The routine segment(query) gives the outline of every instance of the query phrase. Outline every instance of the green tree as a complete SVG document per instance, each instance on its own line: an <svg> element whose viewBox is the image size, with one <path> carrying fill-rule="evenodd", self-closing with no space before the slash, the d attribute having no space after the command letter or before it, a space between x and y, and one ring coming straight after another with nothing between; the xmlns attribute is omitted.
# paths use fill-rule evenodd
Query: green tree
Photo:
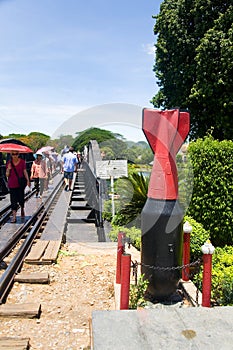
<svg viewBox="0 0 233 350"><path fill-rule="evenodd" d="M75 138L75 139L72 145L75 149L76 150L83 151L84 147L88 145L90 140L95 140L100 144L105 141L111 139L116 139L115 135L110 131L98 128L93 127L85 130L77 134L79 135ZM106 146L108 145L104 145L102 146Z"/></svg>
<svg viewBox="0 0 233 350"><path fill-rule="evenodd" d="M131 144L133 145L127 149L126 154L126 158L132 163L136 163L138 162L138 158L140 155L142 151L143 150L139 149L138 148L135 144Z"/></svg>
<svg viewBox="0 0 233 350"><path fill-rule="evenodd" d="M55 148L57 152L60 152L67 144L67 146L71 146L73 144L74 140L73 136L71 135L61 135L58 139L50 140L50 145L54 147Z"/></svg>
<svg viewBox="0 0 233 350"><path fill-rule="evenodd" d="M149 147L143 151L140 158L140 164L149 164L153 161L154 157L154 155L150 147Z"/></svg>
<svg viewBox="0 0 233 350"><path fill-rule="evenodd" d="M50 141L50 136L47 135L39 132L32 132L25 137L24 137L19 138L35 151L44 146Z"/></svg>
<svg viewBox="0 0 233 350"><path fill-rule="evenodd" d="M39 132L32 132L27 135L23 134L18 134L12 133L7 136L4 136L4 138L11 138L19 140L23 142L34 151L44 146L49 142L50 138L51 137L47 135Z"/></svg>
<svg viewBox="0 0 233 350"><path fill-rule="evenodd" d="M103 161L104 160L109 160L114 159L114 153L110 147L104 146L106 147L101 147L100 149L101 151Z"/></svg>
<svg viewBox="0 0 233 350"><path fill-rule="evenodd" d="M232 15L233 11L231 1L213 0L209 1L203 0L164 0L161 5L160 12L155 18L154 32L157 36L156 51L156 59L154 70L160 88L157 94L153 97L152 102L155 107L169 108L178 107L191 110L191 138L202 137L212 125L214 129L213 136L219 138L232 138L232 127L229 128L232 112L232 75L233 54L232 49Z"/></svg>
<svg viewBox="0 0 233 350"><path fill-rule="evenodd" d="M193 122L198 124L198 134L201 136L205 135L207 127L214 126L213 135L220 140L227 139L232 139L233 133L232 112L233 114L233 47L233 7L231 6L225 13L221 14L215 23L214 27L207 31L200 43L196 51L196 81L191 90L190 99L190 108L193 114ZM201 118L201 123L197 122Z"/></svg>
<svg viewBox="0 0 233 350"><path fill-rule="evenodd" d="M106 147L111 149L113 153L113 157L110 159L127 159L127 143L121 139L119 139L114 136L114 138L109 139L105 140L98 145L101 147Z"/></svg>
<svg viewBox="0 0 233 350"><path fill-rule="evenodd" d="M127 159L129 163L142 164L149 164L153 159L153 154L150 147L146 143L146 149L144 143L141 145L140 143L130 142L124 141L120 139L111 139L101 143L100 146L105 155L104 159Z"/></svg>

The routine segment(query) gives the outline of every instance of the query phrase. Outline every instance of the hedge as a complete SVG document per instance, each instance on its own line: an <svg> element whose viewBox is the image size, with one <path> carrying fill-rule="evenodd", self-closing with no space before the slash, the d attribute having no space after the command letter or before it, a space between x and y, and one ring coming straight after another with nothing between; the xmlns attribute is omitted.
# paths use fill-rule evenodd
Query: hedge
<svg viewBox="0 0 233 350"><path fill-rule="evenodd" d="M226 245L233 245L233 215L232 211L233 205L233 141L218 141L213 139L211 135L203 138L189 144L188 151L188 156L191 160L193 173L193 177L190 183L192 187L192 196L187 213L198 222L202 223L203 227L210 232L210 238L212 243L216 246L222 247Z"/></svg>

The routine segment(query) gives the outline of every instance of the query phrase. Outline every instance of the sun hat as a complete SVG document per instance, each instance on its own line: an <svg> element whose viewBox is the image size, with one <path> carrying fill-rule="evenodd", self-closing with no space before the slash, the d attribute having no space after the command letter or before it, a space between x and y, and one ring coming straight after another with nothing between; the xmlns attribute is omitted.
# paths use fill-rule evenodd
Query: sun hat
<svg viewBox="0 0 233 350"><path fill-rule="evenodd" d="M38 151L37 153L36 151L36 155L38 155L43 156L42 152Z"/></svg>

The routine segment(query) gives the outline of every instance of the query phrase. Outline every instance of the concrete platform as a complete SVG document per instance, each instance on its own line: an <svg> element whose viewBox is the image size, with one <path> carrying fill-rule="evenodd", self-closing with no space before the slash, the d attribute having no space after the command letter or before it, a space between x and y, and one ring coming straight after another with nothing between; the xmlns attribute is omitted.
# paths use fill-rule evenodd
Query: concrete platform
<svg viewBox="0 0 233 350"><path fill-rule="evenodd" d="M93 311L92 318L92 350L165 350L169 349L180 350L229 350L233 349L233 307L225 307L207 308L199 307L197 308L176 308L154 309L148 309L112 311Z"/></svg>
<svg viewBox="0 0 233 350"><path fill-rule="evenodd" d="M74 242L98 242L97 230L96 229L95 225L92 223L82 223L70 224L70 222L67 226L67 230L65 234L66 236L66 241L67 243Z"/></svg>

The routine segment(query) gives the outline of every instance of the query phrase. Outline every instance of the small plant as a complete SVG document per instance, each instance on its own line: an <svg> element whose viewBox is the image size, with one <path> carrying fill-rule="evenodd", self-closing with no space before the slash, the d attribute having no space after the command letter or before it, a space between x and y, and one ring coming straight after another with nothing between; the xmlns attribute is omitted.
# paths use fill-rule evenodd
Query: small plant
<svg viewBox="0 0 233 350"><path fill-rule="evenodd" d="M226 305L231 306L233 305L233 282L229 280L228 281L224 281L223 284L222 288L223 290L222 305Z"/></svg>
<svg viewBox="0 0 233 350"><path fill-rule="evenodd" d="M74 251L73 252L69 251L59 250L59 256L74 256L78 255L78 253Z"/></svg>
<svg viewBox="0 0 233 350"><path fill-rule="evenodd" d="M218 305L224 306L229 305L233 305L233 285L232 281L233 277L233 246L226 246L222 248L218 247L216 248L212 258L213 265L212 270L212 288L211 295L213 299L217 301Z"/></svg>
<svg viewBox="0 0 233 350"><path fill-rule="evenodd" d="M146 301L144 297L149 283L149 281L144 279L144 274L143 274L139 276L139 278L137 284L131 284L130 287L129 304L129 308L132 309L137 309L137 307L143 307L146 305Z"/></svg>

